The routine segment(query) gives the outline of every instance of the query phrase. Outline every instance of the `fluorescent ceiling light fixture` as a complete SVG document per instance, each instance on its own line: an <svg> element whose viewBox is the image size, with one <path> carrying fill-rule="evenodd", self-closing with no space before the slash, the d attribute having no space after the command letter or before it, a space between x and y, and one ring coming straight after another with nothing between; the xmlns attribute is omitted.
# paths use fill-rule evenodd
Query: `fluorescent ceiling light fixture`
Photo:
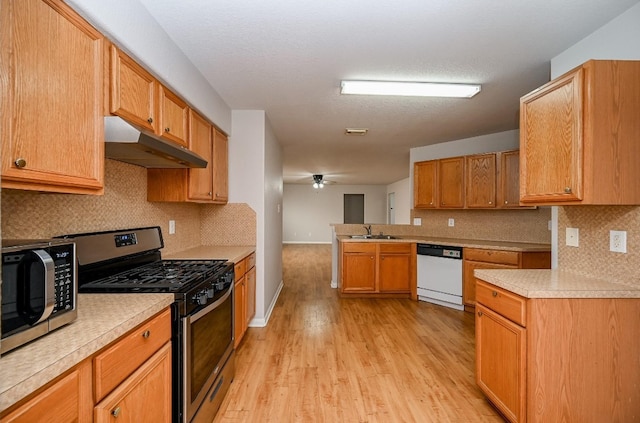
<svg viewBox="0 0 640 423"><path fill-rule="evenodd" d="M470 98L477 94L481 89L481 85L420 82L369 81L361 81L351 80L351 81L341 81L341 94L381 95L398 96L413 96Z"/></svg>

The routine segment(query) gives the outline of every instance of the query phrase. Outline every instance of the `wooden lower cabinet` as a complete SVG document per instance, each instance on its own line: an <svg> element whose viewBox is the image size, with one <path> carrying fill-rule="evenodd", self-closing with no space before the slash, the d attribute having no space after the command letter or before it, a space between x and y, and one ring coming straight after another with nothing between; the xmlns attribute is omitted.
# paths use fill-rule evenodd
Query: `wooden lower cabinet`
<svg viewBox="0 0 640 423"><path fill-rule="evenodd" d="M251 254L235 264L234 269L235 276L234 295L234 348L237 348L242 340L251 320L255 317L256 305L256 297L255 299L256 285L255 252Z"/></svg>
<svg viewBox="0 0 640 423"><path fill-rule="evenodd" d="M104 422L171 423L172 414L171 311L167 308L85 360L0 415L0 422L5 423L61 422L98 423Z"/></svg>
<svg viewBox="0 0 640 423"><path fill-rule="evenodd" d="M136 423L168 423L172 422L171 347L171 342L167 343L94 408L95 423L105 423L114 421Z"/></svg>
<svg viewBox="0 0 640 423"><path fill-rule="evenodd" d="M69 372L50 384L21 406L0 419L4 423L31 423L41 421L45 421L49 423L64 423L71 422L88 423L92 422L93 402L91 392L92 379L91 374L91 360L87 360L77 366Z"/></svg>
<svg viewBox="0 0 640 423"><path fill-rule="evenodd" d="M550 251L537 251L533 252L511 251L470 248L464 248L463 253L463 301L466 311L472 311L476 303L476 284L474 274L474 270L479 269L546 269L550 268L551 262L551 256Z"/></svg>
<svg viewBox="0 0 640 423"><path fill-rule="evenodd" d="M386 295L407 297L411 295L416 282L415 278L416 258L416 244L411 243L350 242L341 244L341 294L348 295L366 295L381 296Z"/></svg>
<svg viewBox="0 0 640 423"><path fill-rule="evenodd" d="M525 298L482 280L477 279L476 334L476 381L482 391L510 422L544 423L549 422L625 422L638 421L640 414L640 395L638 388L640 369L638 354L640 347L640 298Z"/></svg>

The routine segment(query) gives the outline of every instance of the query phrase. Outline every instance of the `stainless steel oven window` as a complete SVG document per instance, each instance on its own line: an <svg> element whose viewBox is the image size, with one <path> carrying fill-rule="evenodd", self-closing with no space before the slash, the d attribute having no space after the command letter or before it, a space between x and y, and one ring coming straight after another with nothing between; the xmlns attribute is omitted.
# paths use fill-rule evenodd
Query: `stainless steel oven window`
<svg viewBox="0 0 640 423"><path fill-rule="evenodd" d="M213 303L192 315L183 319L184 347L184 373L185 377L184 396L185 413L187 421L191 420L217 376L232 350L233 326L233 284L225 294Z"/></svg>

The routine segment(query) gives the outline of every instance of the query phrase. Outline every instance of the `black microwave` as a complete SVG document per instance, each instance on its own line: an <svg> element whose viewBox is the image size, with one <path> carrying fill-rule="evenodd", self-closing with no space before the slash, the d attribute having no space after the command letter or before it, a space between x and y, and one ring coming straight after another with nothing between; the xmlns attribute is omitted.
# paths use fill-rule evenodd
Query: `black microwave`
<svg viewBox="0 0 640 423"><path fill-rule="evenodd" d="M75 320L77 316L77 269L75 243L68 240L2 240L1 324L0 355L31 341Z"/></svg>

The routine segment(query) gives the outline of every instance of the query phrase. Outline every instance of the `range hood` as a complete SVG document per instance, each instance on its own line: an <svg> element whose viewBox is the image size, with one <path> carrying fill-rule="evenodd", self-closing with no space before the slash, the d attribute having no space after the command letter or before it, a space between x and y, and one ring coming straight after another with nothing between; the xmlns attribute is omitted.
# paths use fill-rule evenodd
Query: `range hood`
<svg viewBox="0 0 640 423"><path fill-rule="evenodd" d="M106 157L112 159L148 168L204 168L208 165L205 159L186 148L161 139L156 135L138 129L119 117L115 116L107 116L104 123L105 129L105 149Z"/></svg>

